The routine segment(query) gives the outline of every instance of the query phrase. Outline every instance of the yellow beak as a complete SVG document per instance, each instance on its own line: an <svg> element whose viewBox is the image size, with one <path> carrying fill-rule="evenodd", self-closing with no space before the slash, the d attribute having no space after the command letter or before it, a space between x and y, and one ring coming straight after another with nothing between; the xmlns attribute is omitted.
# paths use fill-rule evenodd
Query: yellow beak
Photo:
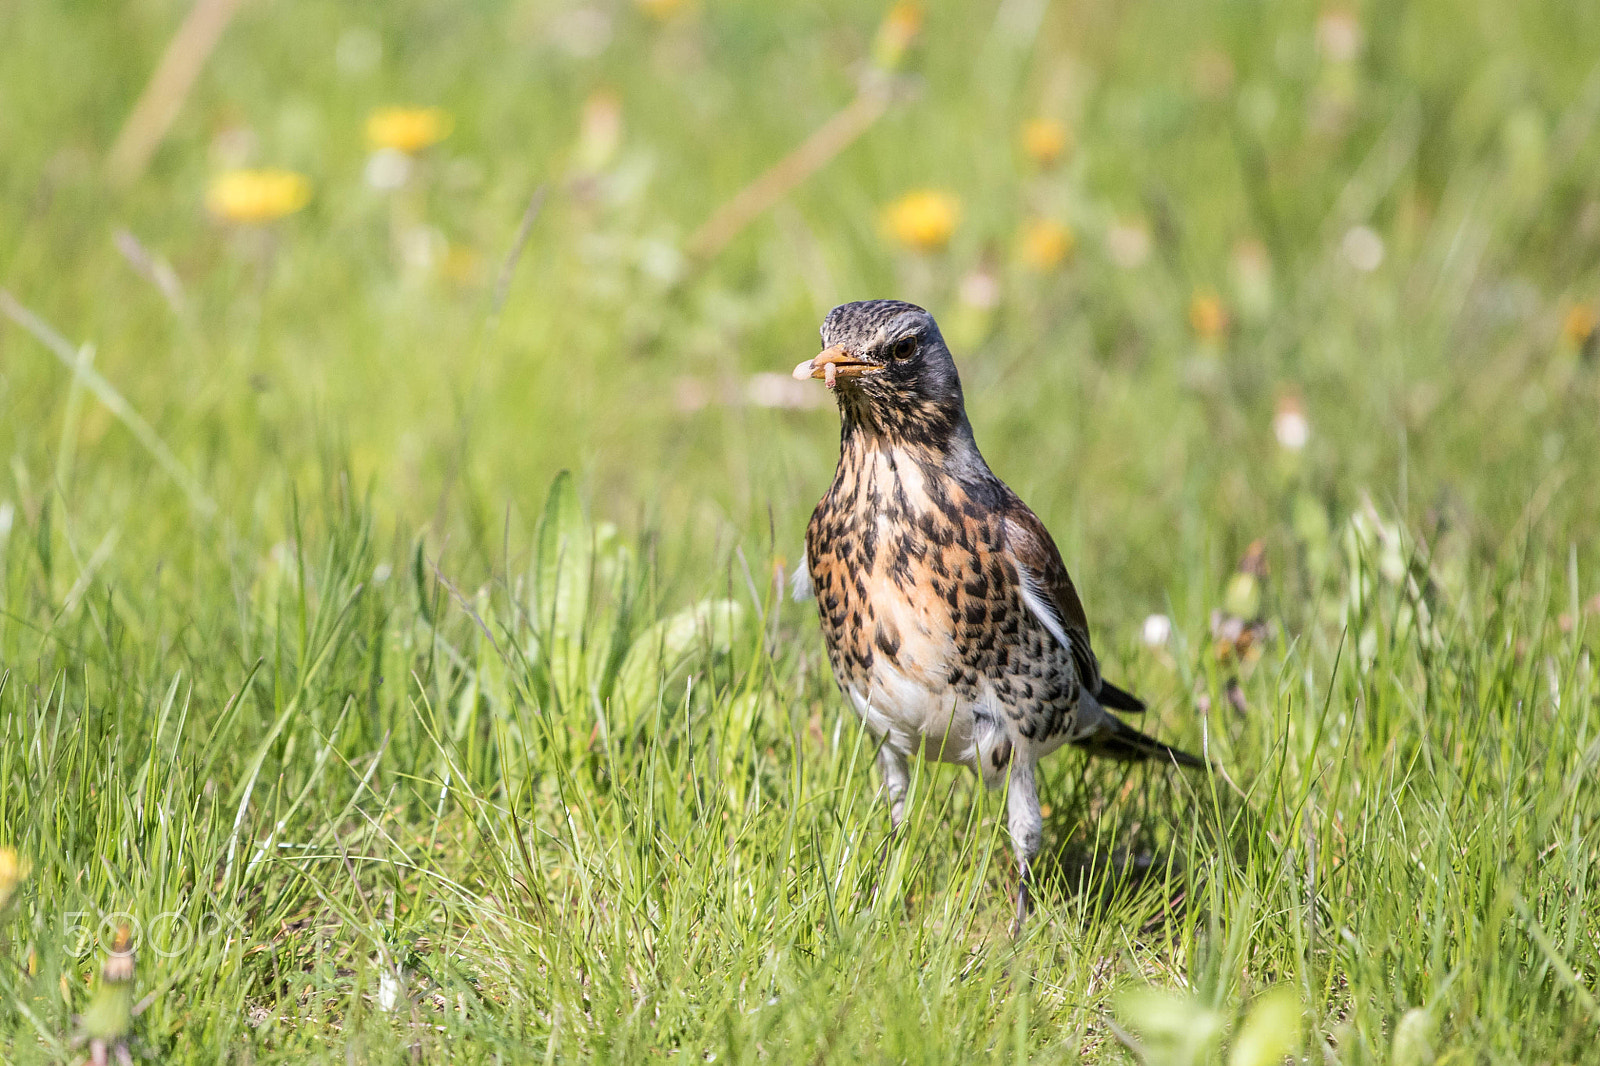
<svg viewBox="0 0 1600 1066"><path fill-rule="evenodd" d="M823 351L812 359L801 362L793 371L793 377L798 380L822 378L830 389L835 387L837 377L848 377L857 376L876 365L855 359L842 345L835 345Z"/></svg>

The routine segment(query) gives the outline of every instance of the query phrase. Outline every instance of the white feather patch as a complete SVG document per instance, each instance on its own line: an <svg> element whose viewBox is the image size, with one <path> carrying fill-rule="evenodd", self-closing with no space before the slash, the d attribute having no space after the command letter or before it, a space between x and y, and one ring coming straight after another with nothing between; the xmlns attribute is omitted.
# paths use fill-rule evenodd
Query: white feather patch
<svg viewBox="0 0 1600 1066"><path fill-rule="evenodd" d="M890 746L902 754L976 767L975 721L972 706L959 701L953 692L933 693L925 686L884 665L881 659L874 664L870 689L864 693L858 686L851 686L845 691L872 733L885 739Z"/></svg>
<svg viewBox="0 0 1600 1066"><path fill-rule="evenodd" d="M802 548L798 565L790 580L790 589L791 597L794 602L802 602L814 597L814 586L804 548Z"/></svg>
<svg viewBox="0 0 1600 1066"><path fill-rule="evenodd" d="M1013 558L1020 579L1019 588L1023 603L1069 653L1073 653L1073 644L1056 610L1042 594L1042 590L1038 581L1025 565Z"/></svg>

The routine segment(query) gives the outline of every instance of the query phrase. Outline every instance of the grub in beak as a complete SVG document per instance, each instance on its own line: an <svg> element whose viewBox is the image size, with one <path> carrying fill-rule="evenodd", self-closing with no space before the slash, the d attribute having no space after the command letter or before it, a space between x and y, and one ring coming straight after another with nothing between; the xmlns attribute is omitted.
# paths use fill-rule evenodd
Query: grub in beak
<svg viewBox="0 0 1600 1066"><path fill-rule="evenodd" d="M841 345L835 345L825 350L812 359L801 362L793 371L793 377L799 380L822 378L829 389L836 388L838 376L852 377L858 375L873 365L856 359Z"/></svg>

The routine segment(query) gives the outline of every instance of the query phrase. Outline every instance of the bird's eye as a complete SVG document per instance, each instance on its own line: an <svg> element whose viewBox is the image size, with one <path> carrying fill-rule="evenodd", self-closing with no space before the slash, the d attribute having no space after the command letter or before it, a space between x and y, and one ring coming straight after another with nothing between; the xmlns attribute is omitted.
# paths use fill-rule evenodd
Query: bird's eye
<svg viewBox="0 0 1600 1066"><path fill-rule="evenodd" d="M890 354L896 360L904 360L909 358L917 351L917 339L911 335L907 335L894 342Z"/></svg>

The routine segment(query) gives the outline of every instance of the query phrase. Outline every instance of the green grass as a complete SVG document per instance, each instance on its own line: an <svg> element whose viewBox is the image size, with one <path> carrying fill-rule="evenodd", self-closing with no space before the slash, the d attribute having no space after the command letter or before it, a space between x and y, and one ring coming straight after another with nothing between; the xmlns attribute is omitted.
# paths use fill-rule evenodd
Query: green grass
<svg viewBox="0 0 1600 1066"><path fill-rule="evenodd" d="M114 1006L97 980L119 922L138 930L131 1051L161 1062L428 1061L1132 1061L1120 1032L1153 1062L1275 1063L1302 1019L1301 1062L1577 1062L1592 1054L1600 968L1598 627L1600 623L1600 368L1577 309L1600 301L1600 8L1438 0L1354 8L1362 47L1341 60L1311 3L932 5L900 99L869 132L704 266L680 256L696 226L850 100L882 13L859 6L703 1L662 23L621 2L580 17L558 2L244 5L143 178L120 192L103 179L104 155L187 5L0 4L0 285L44 325L0 319L0 839L31 868L0 913L0 1060L65 1063ZM865 735L828 678L811 608L779 594L835 455L834 415L745 403L748 379L815 353L817 322L833 302L889 294L925 302L952 338L984 452L1054 531L1088 604L1106 673L1152 700L1150 728L1222 766L1214 777L1050 759L1043 902L1020 942L1007 934L1013 876L999 798L951 768L918 769L906 832L890 838ZM408 101L448 107L457 125L398 193L367 187L362 124L371 107ZM311 205L261 232L218 225L201 208L207 177L232 158L306 173ZM964 210L947 250L917 256L879 234L881 205L920 186L951 190ZM1072 225L1076 254L1042 275L1018 260L1017 229L1040 214ZM1039 169L1017 146L1022 122L1043 112L1069 124L1077 146L1056 169ZM620 103L618 148L584 164L580 115L597 90ZM1312 426L1302 452L1274 442L1273 408L1296 394ZM166 295L117 248L121 229L174 271L181 291ZM1197 338L1188 318L1195 295L1216 294L1232 321L1222 336ZM492 307L525 204L541 185L548 198ZM1261 623L1243 652L1213 639L1213 611ZM1149 234L1143 263L1118 263L1115 229ZM999 288L991 309L962 298L976 272ZM1358 269L1361 225L1382 240L1381 262ZM1172 640L1147 647L1141 621L1170 615ZM567 50L576 28L606 38L597 56ZM1236 571L1258 541L1266 572Z"/></svg>

